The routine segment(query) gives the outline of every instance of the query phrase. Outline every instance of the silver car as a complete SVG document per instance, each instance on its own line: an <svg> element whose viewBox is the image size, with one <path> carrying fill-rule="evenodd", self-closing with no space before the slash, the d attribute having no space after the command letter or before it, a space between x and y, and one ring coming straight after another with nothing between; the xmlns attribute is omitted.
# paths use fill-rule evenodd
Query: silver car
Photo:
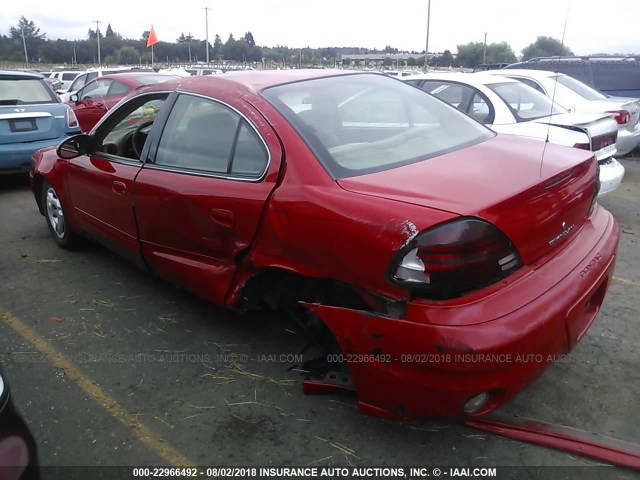
<svg viewBox="0 0 640 480"><path fill-rule="evenodd" d="M565 74L541 70L515 69L503 69L483 72L492 75L498 75L519 80L540 91L568 110L575 112L586 112L609 113L613 115L618 125L618 136L616 147L619 156L625 156L640 145L640 99L624 97L609 97L574 78Z"/></svg>

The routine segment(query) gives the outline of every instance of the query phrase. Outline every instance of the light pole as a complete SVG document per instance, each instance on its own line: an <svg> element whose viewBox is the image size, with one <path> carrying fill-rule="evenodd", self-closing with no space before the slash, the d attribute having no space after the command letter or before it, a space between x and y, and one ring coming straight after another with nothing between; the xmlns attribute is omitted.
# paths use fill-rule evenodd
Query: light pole
<svg viewBox="0 0 640 480"><path fill-rule="evenodd" d="M101 66L101 60L100 41L100 37L99 24L102 21L96 20L93 21L96 23L96 28L97 48L97 57L99 66Z"/></svg>
<svg viewBox="0 0 640 480"><path fill-rule="evenodd" d="M209 46L208 25L208 11L211 10L209 7L204 7L205 13L205 23L206 53L206 62L208 66L210 62L209 51Z"/></svg>
<svg viewBox="0 0 640 480"><path fill-rule="evenodd" d="M428 72L428 60L429 40L430 18L430 8L431 0L427 0L428 11L427 14L427 21L426 40L425 55L425 59L424 66L425 72Z"/></svg>
<svg viewBox="0 0 640 480"><path fill-rule="evenodd" d="M487 36L487 32L485 32L484 35L484 41L483 58L483 65L486 64L486 54Z"/></svg>
<svg viewBox="0 0 640 480"><path fill-rule="evenodd" d="M23 25L21 25L20 28L21 28L21 32L23 45L25 57L26 66L28 69L29 65L28 55L27 51L26 40L25 38Z"/></svg>

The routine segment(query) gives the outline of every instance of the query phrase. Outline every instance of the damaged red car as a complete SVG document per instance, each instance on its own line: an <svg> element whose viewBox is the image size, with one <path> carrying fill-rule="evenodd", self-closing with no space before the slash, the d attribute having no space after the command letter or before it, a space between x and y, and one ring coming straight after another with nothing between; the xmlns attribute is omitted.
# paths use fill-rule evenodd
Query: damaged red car
<svg viewBox="0 0 640 480"><path fill-rule="evenodd" d="M305 382L307 392L354 388L363 412L390 417L482 415L496 408L527 386L550 362L572 349L595 320L612 277L619 234L616 220L595 201L598 191L597 161L590 152L495 133L436 98L396 79L369 73L302 70L240 73L190 78L146 87L111 110L92 131L35 154L30 179L35 198L57 244L73 249L85 237L103 243L140 266L219 305L240 310L268 306L288 309L310 335L329 352L324 373Z"/></svg>

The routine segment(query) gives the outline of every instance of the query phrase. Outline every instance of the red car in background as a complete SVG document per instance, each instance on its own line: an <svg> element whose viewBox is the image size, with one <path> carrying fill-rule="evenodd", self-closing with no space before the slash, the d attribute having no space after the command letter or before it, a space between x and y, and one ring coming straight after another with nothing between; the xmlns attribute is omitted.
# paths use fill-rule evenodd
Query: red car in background
<svg viewBox="0 0 640 480"><path fill-rule="evenodd" d="M615 219L595 201L598 191L597 163L592 152L492 132L455 108L406 83L378 74L322 70L249 72L191 78L146 88L120 104L89 134L80 134L35 155L30 178L35 198L55 241L63 248L75 248L84 236L101 242L142 267L217 304L241 311L264 306L285 308L327 353L323 367L305 381L306 392L354 388L363 412L395 418L433 416L482 415L500 406L528 385L552 360L574 348L596 317L613 274L619 233Z"/></svg>
<svg viewBox="0 0 640 480"><path fill-rule="evenodd" d="M101 76L88 83L77 92L70 97L70 101L65 102L75 113L82 131L89 132L107 111L132 92L143 86L182 78L178 76L151 72L137 72L135 73L123 73Z"/></svg>

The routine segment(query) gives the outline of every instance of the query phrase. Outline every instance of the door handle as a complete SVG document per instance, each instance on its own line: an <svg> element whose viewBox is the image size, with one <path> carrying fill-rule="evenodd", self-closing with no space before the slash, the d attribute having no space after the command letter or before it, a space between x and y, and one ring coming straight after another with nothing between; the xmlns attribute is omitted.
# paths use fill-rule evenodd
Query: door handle
<svg viewBox="0 0 640 480"><path fill-rule="evenodd" d="M127 189L126 185L122 182L118 181L114 181L112 185L112 189L115 193L120 194L125 194L127 190Z"/></svg>
<svg viewBox="0 0 640 480"><path fill-rule="evenodd" d="M227 228L231 228L234 226L235 218L234 214L232 211L224 209L212 209L210 213L210 217L212 221L218 224Z"/></svg>

